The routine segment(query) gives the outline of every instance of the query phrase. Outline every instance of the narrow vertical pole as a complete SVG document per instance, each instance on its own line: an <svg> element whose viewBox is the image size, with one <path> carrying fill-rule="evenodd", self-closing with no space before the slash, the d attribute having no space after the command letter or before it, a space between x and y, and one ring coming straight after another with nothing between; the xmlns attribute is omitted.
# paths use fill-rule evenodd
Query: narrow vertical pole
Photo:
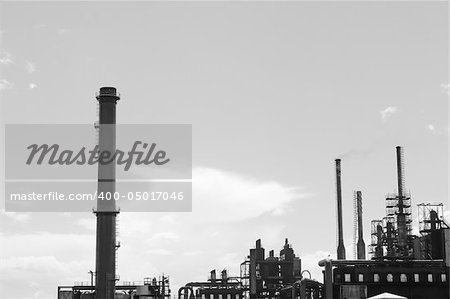
<svg viewBox="0 0 450 299"><path fill-rule="evenodd" d="M335 160L336 166L336 176L337 198L337 210L338 238L337 255L337 259L341 260L346 258L345 249L343 238L343 224L342 205L342 201L341 178L341 162L340 158Z"/></svg>

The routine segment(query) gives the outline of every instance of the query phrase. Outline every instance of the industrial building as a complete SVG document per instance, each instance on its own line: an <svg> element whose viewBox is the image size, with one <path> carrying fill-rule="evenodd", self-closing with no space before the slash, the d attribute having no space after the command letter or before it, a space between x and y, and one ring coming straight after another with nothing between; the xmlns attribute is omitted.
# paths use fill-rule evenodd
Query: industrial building
<svg viewBox="0 0 450 299"><path fill-rule="evenodd" d="M450 230L443 218L443 203L424 203L418 204L420 236L412 235L412 210L411 197L405 190L404 165L403 149L397 146L397 177L398 193L385 196L386 217L371 222L371 243L368 247L371 259L366 259L366 247L363 234L363 196L361 191L355 191L353 201L355 214L354 221L354 244L356 251L353 259L347 259L344 242L342 207L341 159L335 159L337 211L337 260L327 259L318 262L324 269L323 284L313 279L304 277L301 266L301 259L295 256L294 251L286 240L278 258L272 250L266 258L261 240L257 240L255 248L251 249L248 257L241 265L240 276L227 280L223 274L221 280L215 280L215 270L207 282L188 283L178 291L179 299L200 299L277 298L314 299L318 298L329 299L363 299L382 296L392 296L379 298L438 299L449 299Z"/></svg>
<svg viewBox="0 0 450 299"><path fill-rule="evenodd" d="M443 217L443 204L422 203L418 205L420 236L412 234L412 210L411 197L405 190L404 163L403 149L399 145L396 149L397 173L397 193L387 195L385 200L386 214L381 220L372 220L371 225L371 243L369 247L372 260L365 260L365 248L363 244L362 215L362 195L360 191L356 192L355 209L355 216L357 260L345 260L345 247L340 246L343 242L342 220L341 171L341 160L336 160L337 203L338 209L338 233L337 260L326 259L319 262L320 266L324 267L324 299L352 299L369 298L386 292L411 299L446 299L450 298L449 283L450 249L450 230Z"/></svg>
<svg viewBox="0 0 450 299"><path fill-rule="evenodd" d="M178 298L184 298L188 299L192 298L213 299L244 299L244 287L241 281L240 277L229 277L226 269L221 271L221 278L217 278L216 274L216 270L212 270L209 277L208 281L202 282L188 282L185 286L180 288L178 292Z"/></svg>
<svg viewBox="0 0 450 299"><path fill-rule="evenodd" d="M274 256L274 250L269 251L269 256L266 257L264 248L262 247L260 239L257 239L255 248L251 249L247 258L240 266L240 277L228 277L226 270L223 270L220 279L216 279L216 270L211 271L210 279L205 282L190 282L180 289L178 293L178 299L234 299L249 298L253 299L262 298L320 298L319 296L322 292L322 284L317 281L302 276L308 270L302 272L301 263L301 259L296 256L293 249L286 239L278 257Z"/></svg>
<svg viewBox="0 0 450 299"><path fill-rule="evenodd" d="M158 278L146 278L142 281L129 282L125 281L120 283L115 284L115 290L114 299L141 299L145 298L160 299L171 299L171 293L169 279L167 276L162 276ZM78 282L71 286L58 286L58 299L92 299L103 298L95 295L95 287L93 284L86 282Z"/></svg>
<svg viewBox="0 0 450 299"><path fill-rule="evenodd" d="M383 218L371 221L371 243L369 247L370 260L366 259L366 247L363 234L363 196L361 191L355 191L353 201L355 214L354 225L354 240L356 251L354 259L347 259L344 241L342 206L341 159L335 159L337 212L337 260L327 259L318 262L323 269L323 283L304 275L309 272L302 269L301 260L286 239L277 257L272 249L267 256L259 238L256 242L255 248L250 249L247 258L240 265L240 276L230 277L225 269L218 278L215 270L211 271L208 281L198 282L189 282L178 290L178 299L341 299L364 299L385 293L389 293L411 299L450 299L449 273L450 261L450 230L443 217L443 203L422 203L418 205L420 235L414 235L412 231L412 208L411 197L405 190L403 149L397 146L397 193L385 197L386 214ZM96 272L91 272L92 282L58 287L58 298L81 299L85 298L100 299L133 299L137 298L168 299L172 296L167 275L152 279L147 278L142 282L118 282L120 277L116 276L118 243L116 239L116 221L119 213L114 200L102 204L99 202L95 212L97 221L96 238ZM98 138L99 152L115 150L116 105L120 97L114 87L102 87L97 97L99 108ZM98 192L115 192L115 167L113 163L108 164L98 163ZM101 125L114 125L105 127Z"/></svg>

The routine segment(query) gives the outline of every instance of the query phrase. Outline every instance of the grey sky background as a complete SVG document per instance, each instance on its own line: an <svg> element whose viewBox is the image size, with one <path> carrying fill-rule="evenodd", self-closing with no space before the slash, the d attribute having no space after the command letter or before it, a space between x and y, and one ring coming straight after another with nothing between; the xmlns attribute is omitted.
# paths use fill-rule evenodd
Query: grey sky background
<svg viewBox="0 0 450 299"><path fill-rule="evenodd" d="M68 2L0 3L1 28L0 85L1 123L93 123L95 119L95 92L102 86L117 86L122 96L118 109L118 123L188 123L193 125L193 213L124 213L120 215L119 273L122 280L138 280L163 273L170 274L173 294L186 282L206 279L209 270L227 268L234 275L257 238L261 238L264 248L280 251L286 236L303 262L303 268L312 271L316 279L322 280L316 261L328 255L335 256L335 193L334 158L342 157L345 235L348 255L352 255L353 190L362 190L366 244L370 244L370 220L384 217L384 196L396 189L395 145L405 146L406 184L414 204L431 201L448 203L448 3L444 2L107 2ZM57 285L89 280L87 272L94 269L95 239L95 216L88 213L2 213L0 217L1 293L10 298L55 298Z"/></svg>

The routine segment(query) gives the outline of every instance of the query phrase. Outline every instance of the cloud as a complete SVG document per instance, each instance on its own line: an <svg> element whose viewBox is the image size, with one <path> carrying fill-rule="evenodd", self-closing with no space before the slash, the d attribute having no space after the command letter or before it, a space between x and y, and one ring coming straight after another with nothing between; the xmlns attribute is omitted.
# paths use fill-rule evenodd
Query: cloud
<svg viewBox="0 0 450 299"><path fill-rule="evenodd" d="M201 250L196 250L192 251L189 251L181 253L186 256L191 256L200 255L205 253L205 251Z"/></svg>
<svg viewBox="0 0 450 299"><path fill-rule="evenodd" d="M82 262L74 260L66 262L62 262L53 256L46 255L44 256L29 256L2 258L0 264L0 272L9 274L3 275L0 284L2 290L2 294L8 298L53 298L55 290L55 282L64 277L72 277L72 279L65 282L69 285L73 279L78 281L83 280L87 281L86 269L90 267L89 262ZM29 282L25 284L21 282ZM35 297L37 293L39 296Z"/></svg>
<svg viewBox="0 0 450 299"><path fill-rule="evenodd" d="M164 255L174 255L174 253L172 251L160 248L161 249L150 249L146 251L147 254Z"/></svg>
<svg viewBox="0 0 450 299"><path fill-rule="evenodd" d="M434 126L435 125L429 124L425 127L434 134L436 134L436 130Z"/></svg>
<svg viewBox="0 0 450 299"><path fill-rule="evenodd" d="M147 238L147 242L151 243L155 242L168 241L176 241L180 240L180 236L173 232L161 232L157 233L148 239Z"/></svg>
<svg viewBox="0 0 450 299"><path fill-rule="evenodd" d="M4 55L3 54L1 58L0 56L0 63L6 65L14 63L12 55L9 53L5 52Z"/></svg>
<svg viewBox="0 0 450 299"><path fill-rule="evenodd" d="M12 234L0 233L0 243L5 245L0 248L0 271L8 275L3 275L0 284L0 288L2 291L2 297L11 298L33 298L33 294L38 291L42 292L40 298L53 298L56 284L62 285L71 284L75 281L88 280L88 276L87 271L93 267L93 259L89 258L95 251L93 236L85 235L63 233L57 234L28 232L21 234ZM30 221L30 229L33 223ZM24 284L24 281L29 283Z"/></svg>
<svg viewBox="0 0 450 299"><path fill-rule="evenodd" d="M0 243L9 245L0 247L0 256L5 257L34 256L54 256L59 255L60 258L76 259L86 253L90 253L95 252L95 234L91 233L87 234L73 233L77 230L72 226L70 231L71 233L64 232L60 233L34 232L32 231L19 234L0 233ZM30 246L30 244L34 244L37 246ZM28 223L33 223L31 219ZM93 220L95 224L95 217Z"/></svg>
<svg viewBox="0 0 450 299"><path fill-rule="evenodd" d="M33 89L37 87L37 84L33 83L30 83L29 86L30 89Z"/></svg>
<svg viewBox="0 0 450 299"><path fill-rule="evenodd" d="M78 225L90 231L95 231L96 227L96 222L92 219L82 218L77 221L77 223Z"/></svg>
<svg viewBox="0 0 450 299"><path fill-rule="evenodd" d="M30 219L30 214L28 213L9 212L6 212L2 209L1 213L3 214L14 221L14 222L25 223Z"/></svg>
<svg viewBox="0 0 450 299"><path fill-rule="evenodd" d="M26 61L25 69L26 69L28 73L34 73L36 70L36 65L33 63L29 61L27 63Z"/></svg>
<svg viewBox="0 0 450 299"><path fill-rule="evenodd" d="M380 145L376 142L366 148L353 148L343 153L338 156L339 159L364 159L368 157L370 155L375 152L376 148Z"/></svg>
<svg viewBox="0 0 450 299"><path fill-rule="evenodd" d="M238 221L256 217L268 212L273 215L280 215L285 214L290 203L294 201L308 196L308 194L300 193L300 187L289 187L274 181L262 181L258 180L238 174L209 168L193 168L193 212L202 215L199 221L223 222Z"/></svg>
<svg viewBox="0 0 450 299"><path fill-rule="evenodd" d="M0 268L4 274L6 270L11 271L19 271L34 272L39 273L44 271L48 273L49 272L58 272L63 273L66 269L62 263L58 261L55 257L51 256L43 256L39 257L29 256L23 257L15 257L4 259L0 266Z"/></svg>
<svg viewBox="0 0 450 299"><path fill-rule="evenodd" d="M67 33L71 31L70 30L65 28L59 28L57 31L58 34L62 35Z"/></svg>
<svg viewBox="0 0 450 299"><path fill-rule="evenodd" d="M161 221L163 221L167 223L174 223L176 221L174 216L169 215L165 215L161 217Z"/></svg>
<svg viewBox="0 0 450 299"><path fill-rule="evenodd" d="M12 89L13 87L13 83L12 83L5 79L0 79L0 92L1 90Z"/></svg>
<svg viewBox="0 0 450 299"><path fill-rule="evenodd" d="M444 93L448 95L450 95L450 84L441 84L441 93L444 94Z"/></svg>
<svg viewBox="0 0 450 299"><path fill-rule="evenodd" d="M219 269L229 269L230 265L231 266L239 265L242 261L242 257L238 253L234 252L230 253L227 253L220 257L219 258L217 262Z"/></svg>
<svg viewBox="0 0 450 299"><path fill-rule="evenodd" d="M386 108L385 109L380 111L381 117L383 122L386 122L388 119L390 117L397 112L398 112L398 108L395 106L390 106Z"/></svg>

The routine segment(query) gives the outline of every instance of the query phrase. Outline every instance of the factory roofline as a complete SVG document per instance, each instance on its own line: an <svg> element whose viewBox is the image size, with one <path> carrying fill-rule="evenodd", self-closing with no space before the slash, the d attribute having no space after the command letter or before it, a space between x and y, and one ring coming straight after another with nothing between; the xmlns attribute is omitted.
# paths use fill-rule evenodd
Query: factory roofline
<svg viewBox="0 0 450 299"><path fill-rule="evenodd" d="M424 265L435 265L444 264L444 259L434 260L343 260L323 259L318 262L318 266L324 267L327 262L330 262L334 266L339 266L344 265L342 266L365 265L391 265L395 264L399 265L412 266L419 264Z"/></svg>

